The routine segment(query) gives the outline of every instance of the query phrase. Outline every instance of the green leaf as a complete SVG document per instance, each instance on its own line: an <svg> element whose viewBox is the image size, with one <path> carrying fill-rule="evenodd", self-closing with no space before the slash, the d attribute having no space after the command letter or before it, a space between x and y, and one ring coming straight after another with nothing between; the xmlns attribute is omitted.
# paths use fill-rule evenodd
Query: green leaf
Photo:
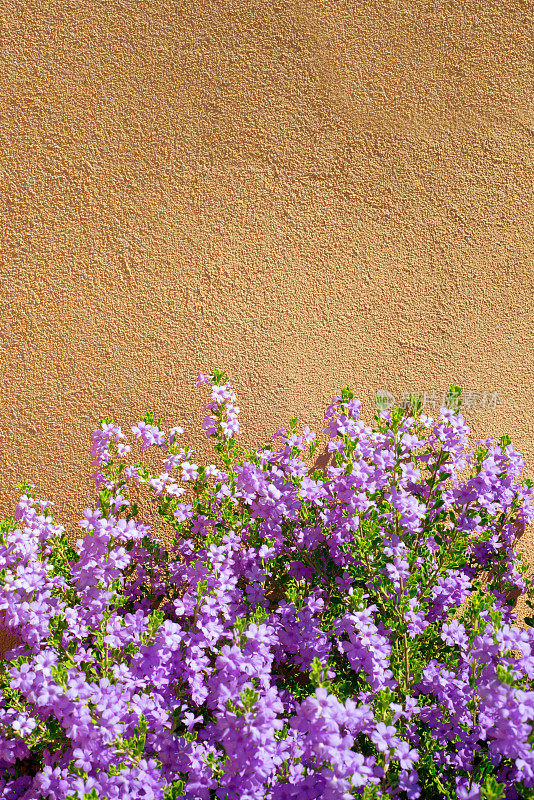
<svg viewBox="0 0 534 800"><path fill-rule="evenodd" d="M214 369L212 373L213 375L213 383L216 385L221 385L225 378L227 373L224 370Z"/></svg>
<svg viewBox="0 0 534 800"><path fill-rule="evenodd" d="M446 403L448 407L453 408L458 412L462 403L461 397L462 389L461 387L450 384Z"/></svg>
<svg viewBox="0 0 534 800"><path fill-rule="evenodd" d="M342 387L342 401L345 403L354 398L354 392L350 387L346 386Z"/></svg>
<svg viewBox="0 0 534 800"><path fill-rule="evenodd" d="M498 783L496 779L493 775L488 775L484 785L481 789L481 797L485 800L503 800L505 784Z"/></svg>

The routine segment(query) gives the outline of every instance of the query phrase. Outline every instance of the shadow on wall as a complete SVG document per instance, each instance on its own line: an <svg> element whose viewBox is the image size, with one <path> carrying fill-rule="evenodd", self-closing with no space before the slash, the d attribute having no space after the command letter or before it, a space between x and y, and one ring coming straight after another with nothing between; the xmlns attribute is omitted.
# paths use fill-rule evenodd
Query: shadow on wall
<svg viewBox="0 0 534 800"><path fill-rule="evenodd" d="M10 633L4 628L0 628L0 658L3 658L6 652L17 646L21 643L19 639L15 636Z"/></svg>
<svg viewBox="0 0 534 800"><path fill-rule="evenodd" d="M323 471L325 481L327 477L327 469L329 465L335 465L335 460L334 453L329 453L327 447L324 452L318 456L315 462L311 467L308 472L308 476L312 476L316 469L319 469Z"/></svg>

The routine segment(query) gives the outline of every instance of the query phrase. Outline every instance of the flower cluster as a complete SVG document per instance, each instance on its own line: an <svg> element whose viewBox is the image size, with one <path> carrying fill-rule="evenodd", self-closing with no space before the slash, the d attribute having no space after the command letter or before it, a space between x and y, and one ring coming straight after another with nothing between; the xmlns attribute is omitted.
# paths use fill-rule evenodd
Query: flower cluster
<svg viewBox="0 0 534 800"><path fill-rule="evenodd" d="M192 447L180 447L181 426L166 433L151 411L131 430L143 448L162 447L164 472L153 476L141 461L125 466L130 450L119 427L106 417L92 436L98 508L85 510L75 548L33 485L25 483L13 517L0 523L0 624L20 639L0 665L0 799L15 800L314 800L384 799L463 800L534 797L534 631L517 626L511 598L526 590L534 598L534 585L516 548L517 535L534 519L533 483L517 480L525 463L506 437L481 441L470 451L467 426L458 409L442 407L438 419L425 416L417 405L377 412L375 429L360 420L361 404L346 387L324 414L332 464L325 471L309 466L318 446L314 432L294 418L271 438L281 444L247 452L237 444L239 407L224 372L200 375L198 385L211 387L203 428L213 440L222 467L196 465ZM154 538L127 490L130 481L144 487L175 535L170 550Z"/></svg>
<svg viewBox="0 0 534 800"><path fill-rule="evenodd" d="M204 410L210 412L203 421L202 427L206 432L208 436L216 436L220 430L226 439L232 439L233 436L240 433L240 427L237 417L240 411L239 407L235 405L236 397L228 382L222 385L212 385L211 397L211 401L205 405ZM197 382L197 387L207 384L212 384L213 376L204 375L201 373Z"/></svg>

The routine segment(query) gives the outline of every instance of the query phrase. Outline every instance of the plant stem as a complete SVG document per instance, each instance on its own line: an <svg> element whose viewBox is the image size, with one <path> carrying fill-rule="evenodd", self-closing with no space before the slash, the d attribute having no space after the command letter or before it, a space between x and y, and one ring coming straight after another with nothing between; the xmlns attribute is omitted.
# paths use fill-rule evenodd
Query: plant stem
<svg viewBox="0 0 534 800"><path fill-rule="evenodd" d="M404 632L403 636L403 640L404 662L405 674L406 694L409 694L410 685L409 662L408 649L407 634L408 633Z"/></svg>

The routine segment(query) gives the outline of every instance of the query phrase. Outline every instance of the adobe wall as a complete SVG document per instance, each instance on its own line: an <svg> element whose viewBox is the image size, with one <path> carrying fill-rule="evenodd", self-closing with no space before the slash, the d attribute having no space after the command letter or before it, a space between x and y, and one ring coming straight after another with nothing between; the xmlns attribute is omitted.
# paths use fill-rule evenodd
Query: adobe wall
<svg viewBox="0 0 534 800"><path fill-rule="evenodd" d="M89 436L106 413L127 431L151 408L167 426L183 424L198 448L198 458L212 460L200 426L205 393L194 386L198 373L219 366L228 370L239 399L245 444L260 444L294 414L319 433L325 406L344 383L355 388L370 423L376 390L443 392L452 381L473 393L466 414L474 439L508 433L526 461L525 476L534 477L534 433L532 135L529 4L515 1L335 0L331 2L164 0L13 0L0 4L0 326L0 517L10 516L18 497L16 484L24 479L36 483L74 542L82 533L76 523L94 502ZM534 561L531 530L521 544Z"/></svg>

